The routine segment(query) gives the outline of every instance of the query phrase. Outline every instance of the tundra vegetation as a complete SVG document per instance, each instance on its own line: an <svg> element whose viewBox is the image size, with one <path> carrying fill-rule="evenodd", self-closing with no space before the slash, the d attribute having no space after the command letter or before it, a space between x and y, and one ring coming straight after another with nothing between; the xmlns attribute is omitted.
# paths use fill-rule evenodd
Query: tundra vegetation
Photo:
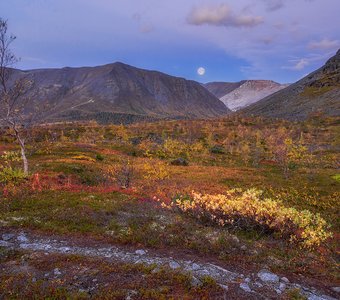
<svg viewBox="0 0 340 300"><path fill-rule="evenodd" d="M124 125L100 125L94 122L53 124L37 126L30 129L31 142L26 145L27 157L31 166L29 175L23 171L20 150L11 128L2 128L0 134L0 221L3 229L27 230L44 234L74 236L128 246L142 247L172 253L190 253L199 257L208 256L231 265L252 268L267 267L286 276L301 277L315 282L322 287L335 286L337 277L336 259L337 239L339 235L339 119L315 114L304 122L292 122L236 115L214 120L197 120L165 121ZM127 265L114 268L118 279L114 288L104 287L96 295L116 295L118 299L124 282L122 273L128 274L145 299L157 299L187 295L187 299L209 299L218 292L218 287L208 280L203 289L190 289L187 284L188 278L175 272L165 270L155 273L144 267ZM72 290L63 289L63 282L45 285L41 282L31 282L28 288L21 288L18 282L23 275L1 278L0 291L7 291L5 296L16 298L29 298L33 290L42 297L56 299L75 296ZM36 262L42 270L47 265L96 264L104 275L114 267L93 261L82 262L82 258L72 257L63 262L63 257L38 258ZM14 259L18 253L5 253L0 254L0 261ZM148 277L146 286L137 281L136 273ZM295 293L291 291L285 297L295 299Z"/></svg>

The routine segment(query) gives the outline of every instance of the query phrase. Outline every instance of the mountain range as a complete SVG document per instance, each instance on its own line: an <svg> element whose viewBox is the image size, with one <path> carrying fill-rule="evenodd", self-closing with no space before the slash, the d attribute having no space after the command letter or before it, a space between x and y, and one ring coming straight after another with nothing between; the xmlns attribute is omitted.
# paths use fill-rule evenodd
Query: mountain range
<svg viewBox="0 0 340 300"><path fill-rule="evenodd" d="M203 87L199 83L181 78L170 76L160 72L140 69L121 63L114 63L102 66L92 67L29 70L27 71L13 70L13 80L23 77L29 78L35 83L30 92L37 105L47 104L51 107L54 107L51 119L55 120L94 119L103 118L109 121L115 117L140 119L147 118L207 118L223 116L231 112L222 102Z"/></svg>
<svg viewBox="0 0 340 300"><path fill-rule="evenodd" d="M305 119L309 115L316 112L321 112L327 115L340 116L340 50L338 50L335 56L329 59L324 66L313 72L297 82L273 94L242 110L242 113L295 120Z"/></svg>
<svg viewBox="0 0 340 300"><path fill-rule="evenodd" d="M203 84L182 78L172 76L156 71L145 70L130 66L119 62L95 67L90 67L29 70L25 71L14 69L11 81L24 77L31 79L34 84L28 94L35 101L34 106L48 106L53 108L49 113L49 121L82 120L95 120L108 123L128 123L143 120L205 118L222 117L237 110L245 114L266 116L298 120L306 118L311 113L321 111L329 115L340 115L340 49L335 56L328 60L324 66L295 83L290 85L284 85L268 80L246 80L238 82L214 82Z"/></svg>
<svg viewBox="0 0 340 300"><path fill-rule="evenodd" d="M280 84L276 82L269 80L245 80L233 83L229 82L214 82L208 83L204 85L208 90L222 101L227 107L233 111L236 111L242 108L250 105L288 86L288 84Z"/></svg>

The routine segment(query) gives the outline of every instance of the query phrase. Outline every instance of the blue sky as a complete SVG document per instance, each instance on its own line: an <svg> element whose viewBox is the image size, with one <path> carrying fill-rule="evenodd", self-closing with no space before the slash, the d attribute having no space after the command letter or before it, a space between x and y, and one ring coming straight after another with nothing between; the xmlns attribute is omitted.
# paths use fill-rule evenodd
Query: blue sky
<svg viewBox="0 0 340 300"><path fill-rule="evenodd" d="M244 79L271 79L283 83L295 81L319 67L340 48L340 0L239 0L235 1L173 0L0 0L0 17L8 20L10 31L18 37L12 48L20 60L17 67L24 69L72 66L94 66L119 61L143 68L157 70L173 75L204 82L213 81L236 81ZM203 67L206 71L203 77L197 74L198 67Z"/></svg>

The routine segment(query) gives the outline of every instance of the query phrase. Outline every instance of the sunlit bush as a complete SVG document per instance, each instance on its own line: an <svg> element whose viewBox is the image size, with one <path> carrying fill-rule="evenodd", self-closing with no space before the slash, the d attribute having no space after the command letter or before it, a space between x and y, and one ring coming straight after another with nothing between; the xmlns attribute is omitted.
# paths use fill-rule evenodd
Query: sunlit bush
<svg viewBox="0 0 340 300"><path fill-rule="evenodd" d="M318 214L314 214L307 210L300 211L294 208L285 207L281 201L262 197L262 191L254 189L243 191L239 189L232 189L225 194L213 195L204 195L193 192L191 197L176 197L171 206L175 207L200 219L213 221L222 226L228 226L237 227L243 229L254 229L269 233L275 233L281 237L287 239L291 242L298 242L302 247L310 249L317 247L325 240L331 236L326 221Z"/></svg>
<svg viewBox="0 0 340 300"><path fill-rule="evenodd" d="M22 169L18 169L10 167L0 167L0 183L7 184L13 184L15 185L19 183L24 180L24 179L28 177L26 176Z"/></svg>
<svg viewBox="0 0 340 300"><path fill-rule="evenodd" d="M15 151L7 151L9 152L4 152L2 156L0 157L3 163L0 166L0 183L5 184L5 185L10 184L15 185L19 183L27 177L24 173L22 169L15 166L15 162L16 163L21 161L21 157L19 152Z"/></svg>

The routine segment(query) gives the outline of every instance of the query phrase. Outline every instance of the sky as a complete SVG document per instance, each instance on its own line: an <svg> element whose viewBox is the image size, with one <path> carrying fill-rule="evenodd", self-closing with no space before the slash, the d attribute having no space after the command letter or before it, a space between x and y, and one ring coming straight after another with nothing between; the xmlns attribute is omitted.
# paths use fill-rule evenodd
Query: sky
<svg viewBox="0 0 340 300"><path fill-rule="evenodd" d="M167 73L171 75L204 82L217 81L237 81L247 79L268 79L283 83L292 83L318 68L340 48L340 0L231 0L227 1L181 0L0 0L0 17L8 21L9 31L18 37L12 45L12 50L20 60L16 67L24 69L94 66L106 64L118 61L138 67Z"/></svg>

